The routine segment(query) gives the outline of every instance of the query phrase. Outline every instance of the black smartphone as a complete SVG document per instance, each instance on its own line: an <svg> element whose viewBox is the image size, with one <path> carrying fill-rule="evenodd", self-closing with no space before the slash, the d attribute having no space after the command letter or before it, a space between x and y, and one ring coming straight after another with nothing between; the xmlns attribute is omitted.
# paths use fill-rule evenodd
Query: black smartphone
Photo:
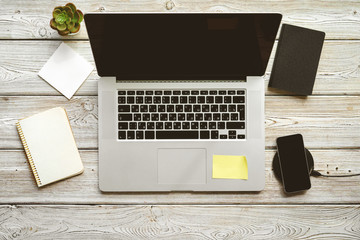
<svg viewBox="0 0 360 240"><path fill-rule="evenodd" d="M296 135L291 135L277 138L277 145L279 160L280 167L284 189L288 193L311 189L311 185L308 166L306 156L303 140L302 134L294 134Z"/></svg>

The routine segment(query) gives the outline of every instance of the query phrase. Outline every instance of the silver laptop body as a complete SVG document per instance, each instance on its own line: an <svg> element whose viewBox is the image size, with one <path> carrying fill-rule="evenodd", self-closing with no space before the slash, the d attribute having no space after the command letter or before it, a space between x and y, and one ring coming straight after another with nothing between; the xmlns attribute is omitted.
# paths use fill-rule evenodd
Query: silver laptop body
<svg viewBox="0 0 360 240"><path fill-rule="evenodd" d="M235 80L207 79L181 80L164 79L158 80L134 80L118 79L114 76L104 76L99 79L98 86L99 131L99 186L102 191L113 192L156 191L261 191L265 184L264 94L264 79L260 76L248 76ZM246 156L248 168L248 179L216 179L212 177L214 155L237 155ZM227 105L227 110L234 106L244 106L245 111L239 113L237 108L233 116L219 110L220 118L216 120L211 105ZM95 14L85 17L91 43L93 48L91 31L90 27L92 23L90 17L96 17L102 14ZM171 102L145 102L154 100L159 93L161 101L165 101L167 93ZM230 93L229 100L241 99L241 103L224 102ZM149 112L150 105L157 105L156 112ZM186 131L190 133L190 140L184 135L179 131ZM189 109L197 111L185 112L185 105L190 105ZM162 121L162 129L157 129L157 121ZM201 121L206 122L207 128L211 125L213 129L205 129ZM198 104L204 92L205 103ZM193 112L195 118L184 124ZM178 121L181 113L185 114L185 119ZM154 122L154 128L149 127L146 122ZM240 126L235 129L227 129L233 125ZM152 118L157 114L165 119ZM200 111L195 109L195 105L200 105ZM161 110L159 105L164 105L165 111ZM219 122L225 122L218 130ZM225 115L231 118L223 121ZM98 60L94 52L99 72ZM217 100L221 100L221 104L215 104ZM204 120L208 116L213 118L210 120ZM132 117L128 122L124 121L128 117ZM171 109L168 105L172 105L176 109ZM182 104L179 99L187 102ZM145 119L147 113L150 119ZM190 99L197 99L190 103ZM170 120L171 115L176 118ZM131 98L133 102L127 103ZM130 128L136 126L135 130Z"/></svg>

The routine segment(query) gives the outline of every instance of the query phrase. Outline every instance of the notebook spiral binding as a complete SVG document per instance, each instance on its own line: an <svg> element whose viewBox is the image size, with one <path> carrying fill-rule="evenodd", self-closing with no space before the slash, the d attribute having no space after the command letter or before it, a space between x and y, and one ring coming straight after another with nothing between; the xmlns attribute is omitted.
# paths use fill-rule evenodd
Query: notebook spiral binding
<svg viewBox="0 0 360 240"><path fill-rule="evenodd" d="M42 184L40 179L38 175L38 173L29 149L24 135L21 127L20 122L17 122L16 124L20 138L21 140L26 154L31 168L38 186L41 186Z"/></svg>

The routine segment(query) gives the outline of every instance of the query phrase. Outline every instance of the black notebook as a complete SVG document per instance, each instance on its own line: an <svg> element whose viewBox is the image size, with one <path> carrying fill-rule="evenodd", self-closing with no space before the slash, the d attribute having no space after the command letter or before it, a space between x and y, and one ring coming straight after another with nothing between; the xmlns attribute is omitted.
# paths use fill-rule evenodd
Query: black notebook
<svg viewBox="0 0 360 240"><path fill-rule="evenodd" d="M282 27L276 52L269 83L269 87L277 88L295 93L299 95L311 95L312 93L314 83L319 62L321 52L325 36L324 32L304 28L287 24L283 24Z"/></svg>

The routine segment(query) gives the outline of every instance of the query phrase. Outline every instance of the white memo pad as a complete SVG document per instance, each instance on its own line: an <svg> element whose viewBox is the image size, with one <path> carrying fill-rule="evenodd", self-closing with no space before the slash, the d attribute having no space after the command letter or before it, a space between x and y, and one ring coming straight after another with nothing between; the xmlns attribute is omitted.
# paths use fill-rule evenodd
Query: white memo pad
<svg viewBox="0 0 360 240"><path fill-rule="evenodd" d="M39 72L38 75L51 85L66 97L70 99L90 74L95 67L87 61L70 47L66 43L61 43L61 44Z"/></svg>

